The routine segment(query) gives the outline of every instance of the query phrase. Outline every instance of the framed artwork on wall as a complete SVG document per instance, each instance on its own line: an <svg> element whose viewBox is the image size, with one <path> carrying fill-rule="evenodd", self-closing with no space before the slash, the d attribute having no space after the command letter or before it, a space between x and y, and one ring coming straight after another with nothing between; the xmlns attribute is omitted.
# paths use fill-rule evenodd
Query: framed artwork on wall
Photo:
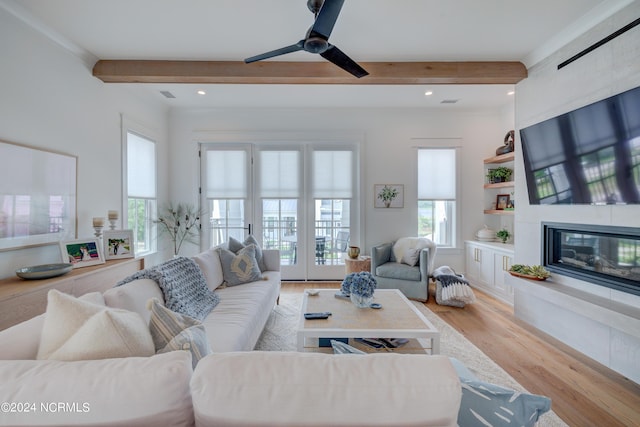
<svg viewBox="0 0 640 427"><path fill-rule="evenodd" d="M404 200L404 185L400 184L374 184L374 208L403 208Z"/></svg>
<svg viewBox="0 0 640 427"><path fill-rule="evenodd" d="M76 187L77 157L65 154L0 141L0 250L6 250L15 248L57 244L62 241L76 238Z"/></svg>
<svg viewBox="0 0 640 427"><path fill-rule="evenodd" d="M102 250L102 246L99 239L95 238L91 238L87 239L60 242L60 246L63 262L72 264L74 269L75 268L83 267L105 263L105 259Z"/></svg>
<svg viewBox="0 0 640 427"><path fill-rule="evenodd" d="M133 230L108 230L103 232L104 252L106 260L114 259L131 258L135 257L135 252L133 234Z"/></svg>

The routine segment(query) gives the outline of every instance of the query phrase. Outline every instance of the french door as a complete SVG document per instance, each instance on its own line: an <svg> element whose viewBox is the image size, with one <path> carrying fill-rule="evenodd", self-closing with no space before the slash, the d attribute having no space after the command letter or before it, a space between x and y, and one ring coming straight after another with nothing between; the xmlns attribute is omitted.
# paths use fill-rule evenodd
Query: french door
<svg viewBox="0 0 640 427"><path fill-rule="evenodd" d="M333 146L297 143L279 144L213 144L201 143L201 204L208 220L203 222L205 248L227 242L229 235L242 241L248 234L253 234L265 249L279 249L282 277L286 280L307 280L342 279L344 275L344 255L353 236L359 235L357 218L359 214L358 204L353 202L357 196L357 147Z"/></svg>

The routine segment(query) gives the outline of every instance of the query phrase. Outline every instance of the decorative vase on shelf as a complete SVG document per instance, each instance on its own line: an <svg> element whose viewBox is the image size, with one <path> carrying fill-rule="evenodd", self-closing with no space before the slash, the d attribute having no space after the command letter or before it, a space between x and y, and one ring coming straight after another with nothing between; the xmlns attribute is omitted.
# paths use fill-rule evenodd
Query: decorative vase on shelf
<svg viewBox="0 0 640 427"><path fill-rule="evenodd" d="M373 301L373 295L369 296L360 295L352 293L351 292L350 297L350 298L352 302L356 307L361 308L366 308L370 307L370 306Z"/></svg>

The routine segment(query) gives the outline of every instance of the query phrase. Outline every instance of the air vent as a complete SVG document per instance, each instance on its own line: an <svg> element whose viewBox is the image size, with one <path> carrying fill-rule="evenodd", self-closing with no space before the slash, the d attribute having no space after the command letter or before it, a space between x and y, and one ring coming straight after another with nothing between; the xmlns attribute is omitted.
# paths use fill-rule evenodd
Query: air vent
<svg viewBox="0 0 640 427"><path fill-rule="evenodd" d="M441 104L454 104L458 102L460 100L458 99L446 99L441 101Z"/></svg>
<svg viewBox="0 0 640 427"><path fill-rule="evenodd" d="M171 92L167 91L160 91L161 94L167 98L171 99L176 98Z"/></svg>

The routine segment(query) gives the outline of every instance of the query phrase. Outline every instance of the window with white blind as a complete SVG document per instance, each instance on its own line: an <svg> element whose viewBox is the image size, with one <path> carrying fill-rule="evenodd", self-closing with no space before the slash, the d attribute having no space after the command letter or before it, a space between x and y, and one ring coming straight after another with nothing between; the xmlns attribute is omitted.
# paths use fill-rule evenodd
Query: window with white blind
<svg viewBox="0 0 640 427"><path fill-rule="evenodd" d="M457 148L419 148L418 156L418 235L432 240L440 247L456 247L456 231L458 203L457 198Z"/></svg>
<svg viewBox="0 0 640 427"><path fill-rule="evenodd" d="M354 196L354 151L350 149L343 150L329 149L323 150L317 149L312 152L312 188L311 195L314 201L314 228L316 243L316 265L340 265L344 263L344 257L351 234L351 203Z"/></svg>
<svg viewBox="0 0 640 427"><path fill-rule="evenodd" d="M127 131L126 136L127 206L127 227L133 230L136 250L136 255L143 255L156 251L156 228L153 221L157 216L156 173L156 144L152 140L133 132Z"/></svg>

